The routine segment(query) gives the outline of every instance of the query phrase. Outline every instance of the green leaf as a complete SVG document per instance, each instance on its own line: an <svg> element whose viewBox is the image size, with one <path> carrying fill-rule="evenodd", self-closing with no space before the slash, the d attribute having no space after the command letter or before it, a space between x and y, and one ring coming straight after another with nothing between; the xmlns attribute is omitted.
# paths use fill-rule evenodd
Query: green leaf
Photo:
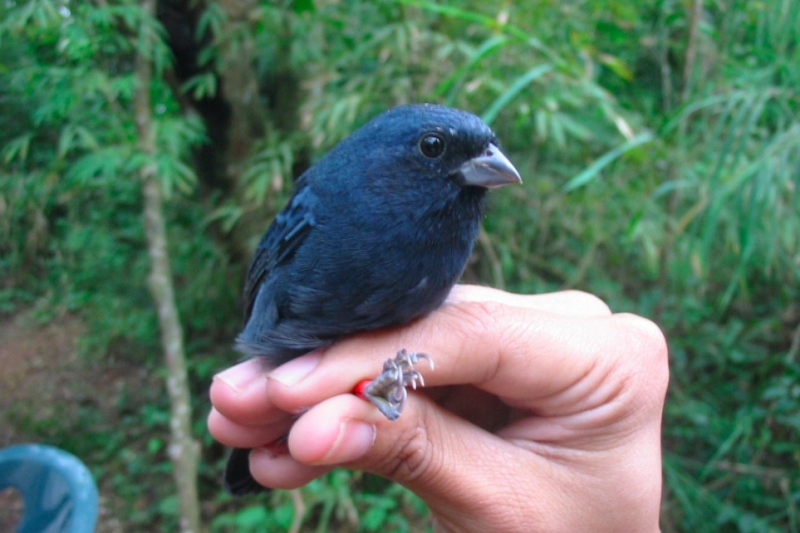
<svg viewBox="0 0 800 533"><path fill-rule="evenodd" d="M293 0L292 5L293 11L297 14L305 13L307 12L312 14L315 10L314 0Z"/></svg>
<svg viewBox="0 0 800 533"><path fill-rule="evenodd" d="M7 142L2 151L4 164L10 164L15 158L22 162L27 158L29 151L31 141L33 137L33 133L27 133Z"/></svg>
<svg viewBox="0 0 800 533"><path fill-rule="evenodd" d="M598 54L598 61L606 66L621 78L627 81L633 81L634 75L623 61L617 57L607 54Z"/></svg>
<svg viewBox="0 0 800 533"><path fill-rule="evenodd" d="M200 43L207 37L212 37L219 36L222 32L223 26L227 18L223 9L217 2L208 2L200 17L199 17L195 31L195 40Z"/></svg>
<svg viewBox="0 0 800 533"><path fill-rule="evenodd" d="M243 509L236 514L235 520L235 524L240 528L247 531L256 531L259 526L268 522L269 519L267 506L262 505L253 505Z"/></svg>
<svg viewBox="0 0 800 533"><path fill-rule="evenodd" d="M608 152L599 158L588 167L569 181L563 188L564 192L569 192L587 184L598 176L601 170L607 166L612 162L630 150L653 140L653 136L650 132L646 132L639 135Z"/></svg>
<svg viewBox="0 0 800 533"><path fill-rule="evenodd" d="M483 42L480 47L473 52L466 64L461 67L448 77L445 81L438 85L434 92L438 95L448 94L445 100L446 105L451 105L454 100L457 93L457 88L461 85L461 81L466 75L470 71L484 58L496 51L501 49L503 45L508 42L508 37L501 35L496 35Z"/></svg>
<svg viewBox="0 0 800 533"><path fill-rule="evenodd" d="M62 158L75 149L82 149L95 150L99 148L99 144L96 138L83 126L73 124L69 124L62 129L58 144L57 155Z"/></svg>
<svg viewBox="0 0 800 533"><path fill-rule="evenodd" d="M198 100L213 97L217 91L217 74L211 70L194 76L188 79L181 88L181 91L185 93L191 93L193 97Z"/></svg>
<svg viewBox="0 0 800 533"><path fill-rule="evenodd" d="M497 98L481 116L484 122L490 125L495 119L502 109L526 87L531 83L554 69L551 64L542 64L532 69L515 80L507 90Z"/></svg>

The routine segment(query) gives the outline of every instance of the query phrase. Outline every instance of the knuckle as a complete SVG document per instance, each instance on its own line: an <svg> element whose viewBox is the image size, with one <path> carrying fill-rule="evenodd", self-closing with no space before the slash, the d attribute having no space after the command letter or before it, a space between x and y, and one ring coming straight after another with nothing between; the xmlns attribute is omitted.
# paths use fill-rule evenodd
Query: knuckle
<svg viewBox="0 0 800 533"><path fill-rule="evenodd" d="M499 316L503 314L506 310L506 305L497 302L485 301L471 301L458 303L451 306L450 311L458 315L455 324L462 328L465 333L473 333L477 331L483 331L495 329Z"/></svg>
<svg viewBox="0 0 800 533"><path fill-rule="evenodd" d="M636 315L625 313L616 315L623 323L626 330L626 334L633 338L640 347L640 351L644 354L649 355L657 361L666 361L668 350L666 338L659 326L649 319Z"/></svg>
<svg viewBox="0 0 800 533"><path fill-rule="evenodd" d="M565 297L571 299L575 307L580 309L585 313L589 315L606 316L610 315L612 312L608 304L596 295L580 290L571 289L564 292Z"/></svg>
<svg viewBox="0 0 800 533"><path fill-rule="evenodd" d="M454 364L469 364L470 360L478 350L486 364L481 365L485 374L482 378L475 375L476 383L491 379L497 371L497 366L501 360L500 353L504 346L520 342L516 335L518 319L510 315L509 307L501 303L488 301L474 301L457 304L451 310L456 319L448 321L448 326L455 334L450 338L457 338L457 346L453 353L457 354L458 360Z"/></svg>
<svg viewBox="0 0 800 533"><path fill-rule="evenodd" d="M410 427L396 442L387 457L389 461L381 470L386 477L404 483L416 483L421 477L430 476L433 464L433 450L428 433L424 425Z"/></svg>
<svg viewBox="0 0 800 533"><path fill-rule="evenodd" d="M629 355L627 359L632 371L644 375L645 379L636 380L643 386L654 392L665 390L669 379L668 346L665 336L659 327L651 320L632 314L623 313L615 316L622 327L622 333L625 337L626 343L629 348Z"/></svg>

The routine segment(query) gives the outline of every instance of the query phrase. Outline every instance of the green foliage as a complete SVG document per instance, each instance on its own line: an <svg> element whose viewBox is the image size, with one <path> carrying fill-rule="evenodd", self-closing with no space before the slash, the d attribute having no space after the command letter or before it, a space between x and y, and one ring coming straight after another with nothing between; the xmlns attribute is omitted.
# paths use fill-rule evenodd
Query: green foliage
<svg viewBox="0 0 800 533"><path fill-rule="evenodd" d="M390 105L431 100L469 109L491 122L524 178L524 186L496 193L467 278L526 293L576 287L598 293L616 309L637 312L658 321L670 341L672 380L665 418L665 531L800 531L800 388L800 194L800 45L800 3L790 0L763 2L705 0L696 16L689 1L500 2L404 0L254 3L244 16L232 16L225 2L206 2L197 13L198 70L177 83L170 76L173 55L160 23L143 17L136 2L7 1L0 10L0 312L31 307L43 317L66 310L79 312L89 328L81 346L97 360L112 358L153 366L159 350L155 316L143 287L147 270L137 169L154 163L169 195L170 252L198 398L203 398L210 375L235 359L228 348L239 324L238 293L249 250L289 193L293 177L361 123ZM164 405L130 394L119 401L124 438L84 411L54 414L55 426L18 414L16 420L33 432L87 453L113 491L120 515L138 528L174 528L175 502L167 497ZM302 489L302 531L419 531L425 509L403 489L340 470ZM197 428L208 454L201 477L212 531L272 531L288 529L295 519L296 497L281 491L271 494L269 513L261 501L233 502L219 493L220 456L198 419ZM210 145L225 146L213 124L187 111L186 98L201 102L235 93L236 84L253 78L252 107L233 118L248 124L247 145L233 145L223 186L203 180L197 150ZM152 32L157 76L151 91L158 139L154 160L137 153L134 107L133 37L139 30Z"/></svg>
<svg viewBox="0 0 800 533"><path fill-rule="evenodd" d="M0 194L3 199L3 274L15 281L4 290L15 292L34 291L40 294L41 306L59 306L84 312L91 323L87 348L101 355L116 341L141 345L133 352L157 354L158 337L151 302L142 289L147 271L137 170L152 163L160 175L166 195L192 193L196 178L188 157L191 149L204 140L202 123L195 117L181 117L173 95L163 81L153 86L157 151L152 160L137 151L136 128L131 110L134 82L131 61L131 40L124 32L139 26L161 33L157 21L144 19L136 3L95 6L85 3L64 5L42 1L7 9L1 26L3 47L17 50L19 54L5 54L1 85L8 88L5 105L23 111L22 127L4 129L3 172ZM193 294L209 306L208 293L198 284L212 276L217 279L227 260L220 247L203 236L203 214L194 203L174 204L176 243L177 270L190 268L180 260L206 265L200 278L186 278L194 288L185 294L192 304ZM170 55L161 39L151 54L162 70L169 64ZM228 306L236 298L213 289L222 299Z"/></svg>
<svg viewBox="0 0 800 533"><path fill-rule="evenodd" d="M388 531L403 533L422 530L415 522L425 514L424 503L407 489L372 476L337 470L293 492L274 492L270 495L268 508L261 500L255 504L250 503L232 512L217 513L211 524L211 531L215 533L240 532L262 533L273 531L289 531L293 523L301 523L304 531L321 533L340 532L366 533ZM295 516L299 510L303 514L299 517Z"/></svg>

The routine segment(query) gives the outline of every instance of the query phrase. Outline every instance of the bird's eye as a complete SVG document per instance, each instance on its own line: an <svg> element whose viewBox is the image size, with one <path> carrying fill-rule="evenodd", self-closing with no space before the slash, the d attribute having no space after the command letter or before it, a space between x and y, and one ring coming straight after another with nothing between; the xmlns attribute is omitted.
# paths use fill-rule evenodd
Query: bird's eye
<svg viewBox="0 0 800 533"><path fill-rule="evenodd" d="M446 144L444 139L439 134L431 133L427 133L419 140L419 150L425 157L433 159L439 157L444 152Z"/></svg>

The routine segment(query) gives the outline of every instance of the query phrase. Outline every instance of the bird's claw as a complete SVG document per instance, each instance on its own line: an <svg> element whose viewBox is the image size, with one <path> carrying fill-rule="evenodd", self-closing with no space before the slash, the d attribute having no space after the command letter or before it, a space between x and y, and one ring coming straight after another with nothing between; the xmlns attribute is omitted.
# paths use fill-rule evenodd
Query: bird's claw
<svg viewBox="0 0 800 533"><path fill-rule="evenodd" d="M383 364L383 371L364 390L363 395L372 403L390 420L397 420L404 409L407 398L406 386L411 386L414 390L418 386L424 386L423 376L413 367L422 359L427 360L433 370L434 365L433 361L426 353L410 352L402 348L397 353L395 358L389 359Z"/></svg>

